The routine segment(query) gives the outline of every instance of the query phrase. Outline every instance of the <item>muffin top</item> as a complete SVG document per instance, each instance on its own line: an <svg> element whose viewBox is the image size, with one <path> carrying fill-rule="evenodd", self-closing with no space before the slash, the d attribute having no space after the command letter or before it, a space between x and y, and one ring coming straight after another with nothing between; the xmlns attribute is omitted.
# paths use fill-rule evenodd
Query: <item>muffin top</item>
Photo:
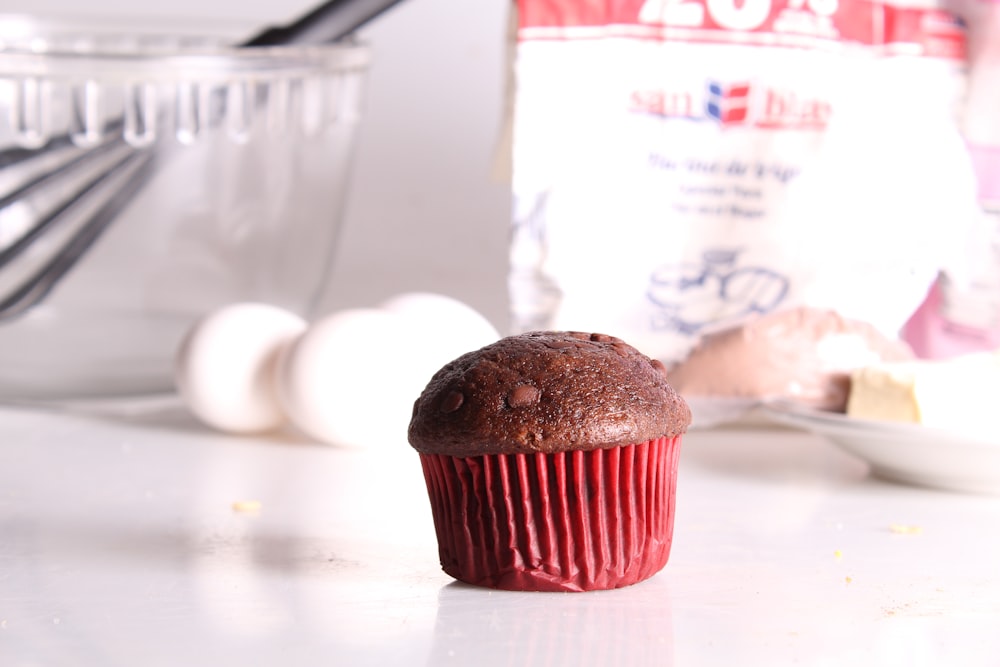
<svg viewBox="0 0 1000 667"><path fill-rule="evenodd" d="M481 455L601 449L683 434L692 419L688 406L667 382L665 367L614 336L576 332L537 331L508 337L457 358L438 371L415 402L407 439L420 452L464 457Z"/></svg>

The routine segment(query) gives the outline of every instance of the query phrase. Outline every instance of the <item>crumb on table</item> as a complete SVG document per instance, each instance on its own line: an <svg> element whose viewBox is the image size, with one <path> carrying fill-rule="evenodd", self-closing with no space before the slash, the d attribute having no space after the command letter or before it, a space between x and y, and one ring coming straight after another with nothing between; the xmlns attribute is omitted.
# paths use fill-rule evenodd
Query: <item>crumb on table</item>
<svg viewBox="0 0 1000 667"><path fill-rule="evenodd" d="M891 524L889 527L890 532L894 534L901 534L910 535L921 534L923 531L922 527L916 525L896 524Z"/></svg>
<svg viewBox="0 0 1000 667"><path fill-rule="evenodd" d="M257 500L240 500L232 503L232 510L241 513L256 513L260 511L262 507L261 501Z"/></svg>

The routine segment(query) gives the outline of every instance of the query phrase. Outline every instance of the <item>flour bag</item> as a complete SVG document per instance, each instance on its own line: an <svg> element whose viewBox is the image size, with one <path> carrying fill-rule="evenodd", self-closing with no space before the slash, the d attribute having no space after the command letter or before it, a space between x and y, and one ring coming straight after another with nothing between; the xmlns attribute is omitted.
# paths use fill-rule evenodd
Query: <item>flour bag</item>
<svg viewBox="0 0 1000 667"><path fill-rule="evenodd" d="M805 305L836 310L845 317L865 321L893 337L922 302L945 265L959 282L981 223L975 179L956 118L965 87L965 33L961 20L930 2L885 3L862 0L518 0L512 163L514 204L509 285L514 330L553 328L613 332L666 362L681 359L702 335L778 309Z"/></svg>

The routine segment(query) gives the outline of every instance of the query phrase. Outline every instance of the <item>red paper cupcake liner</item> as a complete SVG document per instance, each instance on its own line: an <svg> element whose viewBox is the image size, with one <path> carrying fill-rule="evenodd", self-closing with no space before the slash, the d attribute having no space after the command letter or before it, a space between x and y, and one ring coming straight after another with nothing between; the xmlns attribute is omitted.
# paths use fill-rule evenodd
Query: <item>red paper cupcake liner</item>
<svg viewBox="0 0 1000 667"><path fill-rule="evenodd" d="M668 559L672 537L680 436L617 447L587 451L459 457L433 454L420 454L432 510L443 571L458 580L477 585L508 590L581 591L616 588L643 581L663 568Z"/></svg>

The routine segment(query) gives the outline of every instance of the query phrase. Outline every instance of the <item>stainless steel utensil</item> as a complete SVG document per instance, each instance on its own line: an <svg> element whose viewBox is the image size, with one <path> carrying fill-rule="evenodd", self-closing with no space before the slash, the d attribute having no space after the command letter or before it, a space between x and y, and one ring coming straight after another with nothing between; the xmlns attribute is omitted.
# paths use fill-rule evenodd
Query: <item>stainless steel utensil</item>
<svg viewBox="0 0 1000 667"><path fill-rule="evenodd" d="M46 139L43 147L13 148L0 152L0 322L18 317L42 301L93 245L155 171L155 165L166 157L158 139L146 142L146 124L155 121L127 105L124 117L113 119L97 130L86 116L89 107L82 104L76 124L82 131ZM240 48L264 48L274 46L330 43L340 41L396 4L401 0L329 0L291 24L265 29L243 42ZM200 122L215 122L226 113L218 101L207 100L207 112ZM20 141L30 146L37 136L23 119L14 118L12 125L21 127ZM58 242L38 244L42 238L58 237Z"/></svg>

